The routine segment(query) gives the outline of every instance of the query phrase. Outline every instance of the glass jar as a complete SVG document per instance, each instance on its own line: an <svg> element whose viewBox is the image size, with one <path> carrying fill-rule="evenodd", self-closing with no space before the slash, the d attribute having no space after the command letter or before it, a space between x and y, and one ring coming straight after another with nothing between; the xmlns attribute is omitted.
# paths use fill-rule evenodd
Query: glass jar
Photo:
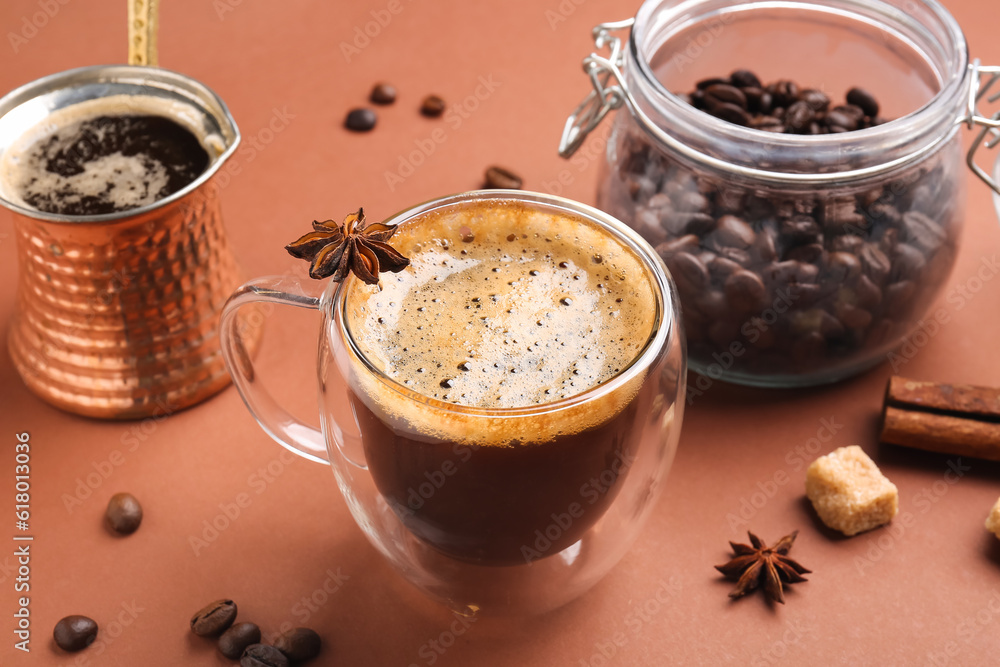
<svg viewBox="0 0 1000 667"><path fill-rule="evenodd" d="M975 106L998 78L998 70L969 63L965 39L955 20L934 0L821 0L735 3L719 0L648 0L633 19L594 28L597 48L610 47L610 57L593 54L583 61L595 89L568 120L559 153L568 158L609 110L623 106L610 131L597 194L598 206L632 226L654 246L671 271L680 291L691 368L712 378L759 386L804 386L836 381L878 364L916 328L945 283L954 263L963 222L965 194L960 125L979 123L983 130L972 151L995 134L998 122L979 115ZM861 120L866 129L815 135L765 131L721 119L696 107L705 91L684 95L715 76L727 79L734 70L754 70L764 82L795 81L802 88L819 89L833 102L814 117L814 133L854 86L873 92L882 106ZM770 90L772 95L789 94L786 84ZM614 33L631 28L624 44Z"/></svg>

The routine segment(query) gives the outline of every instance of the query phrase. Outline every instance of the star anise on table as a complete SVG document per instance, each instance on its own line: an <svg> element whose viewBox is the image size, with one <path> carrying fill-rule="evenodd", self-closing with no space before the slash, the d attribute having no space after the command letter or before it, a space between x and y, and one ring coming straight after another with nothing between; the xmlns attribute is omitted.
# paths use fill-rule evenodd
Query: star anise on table
<svg viewBox="0 0 1000 667"><path fill-rule="evenodd" d="M350 271L367 284L378 284L378 273L384 271L399 272L409 264L409 260L387 243L396 230L396 226L380 223L366 224L363 209L359 208L357 212L347 216L342 225L332 220L312 222L313 230L285 247L292 256L311 262L309 276L315 279L330 277L335 282L341 282Z"/></svg>
<svg viewBox="0 0 1000 667"><path fill-rule="evenodd" d="M729 595L732 599L737 599L761 587L768 598L773 601L784 604L783 583L796 583L808 581L800 575L812 572L787 556L798 533L797 530L782 538L772 547L767 547L763 541L751 532L748 533L752 546L730 542L735 557L725 564L714 567L730 579L737 580L737 585Z"/></svg>

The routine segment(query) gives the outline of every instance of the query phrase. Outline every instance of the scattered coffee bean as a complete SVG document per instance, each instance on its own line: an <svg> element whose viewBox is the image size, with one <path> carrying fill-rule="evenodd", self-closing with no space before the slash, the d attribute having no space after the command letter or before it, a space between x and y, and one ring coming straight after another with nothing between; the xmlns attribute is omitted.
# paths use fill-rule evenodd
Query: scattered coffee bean
<svg viewBox="0 0 1000 667"><path fill-rule="evenodd" d="M345 122L345 127L350 130L360 132L364 132L372 130L375 126L377 121L377 115L373 110L366 108L358 108L350 111L347 116Z"/></svg>
<svg viewBox="0 0 1000 667"><path fill-rule="evenodd" d="M290 661L297 662L311 659L320 653L322 642L320 636L313 630L303 627L298 627L283 633L277 637L274 643L274 647L281 651Z"/></svg>
<svg viewBox="0 0 1000 667"><path fill-rule="evenodd" d="M397 92L394 86L383 82L375 85L372 90L369 98L372 103L382 105L392 104L396 100Z"/></svg>
<svg viewBox="0 0 1000 667"><path fill-rule="evenodd" d="M498 166L490 166L485 173L485 187L491 189L521 189L523 183L521 177L509 170Z"/></svg>
<svg viewBox="0 0 1000 667"><path fill-rule="evenodd" d="M237 606L232 600L222 599L213 602L198 611L192 618L190 623L192 631L197 635L205 637L215 636L220 634L232 625L237 615Z"/></svg>
<svg viewBox="0 0 1000 667"><path fill-rule="evenodd" d="M109 501L106 511L106 520L109 526L114 532L125 535L131 534L137 530L143 518L143 510L137 499L130 493L121 492L113 495Z"/></svg>
<svg viewBox="0 0 1000 667"><path fill-rule="evenodd" d="M240 663L241 667L289 667L289 661L283 653L273 646L258 643L248 646L240 659Z"/></svg>
<svg viewBox="0 0 1000 667"><path fill-rule="evenodd" d="M80 615L71 615L61 619L56 625L53 632L53 636L56 643L62 650L73 652L82 650L91 644L96 638L98 631L97 623L88 617Z"/></svg>
<svg viewBox="0 0 1000 667"><path fill-rule="evenodd" d="M256 624L249 622L233 623L218 639L218 650L226 657L233 660L239 660L248 646L261 642L261 630Z"/></svg>
<svg viewBox="0 0 1000 667"><path fill-rule="evenodd" d="M444 113L446 106L444 100L438 96L434 95L425 96L420 108L420 112L425 116L430 117L438 117Z"/></svg>

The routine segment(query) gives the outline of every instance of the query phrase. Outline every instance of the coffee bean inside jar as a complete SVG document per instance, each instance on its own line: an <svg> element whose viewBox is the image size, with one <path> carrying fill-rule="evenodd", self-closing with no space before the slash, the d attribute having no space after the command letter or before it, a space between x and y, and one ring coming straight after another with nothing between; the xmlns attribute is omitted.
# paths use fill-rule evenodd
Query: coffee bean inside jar
<svg viewBox="0 0 1000 667"><path fill-rule="evenodd" d="M598 188L597 205L630 225L658 251L678 287L691 367L709 378L763 386L806 386L839 380L885 360L918 327L947 281L957 253L965 199L961 137L954 119L961 118L970 80L964 65L965 42L955 22L941 7L919 3L924 26L896 24L888 11L893 0L860 6L832 0L833 9L795 0L778 9L756 2L727 4L698 0L679 8L669 2L648 0L622 35L622 23L597 27L598 45L612 54L594 62L591 80L622 88ZM602 113L598 101L616 98L597 89L567 125L559 152L570 156ZM886 34L913 35L932 26L940 41L894 42ZM739 60L741 54L769 64L760 71ZM887 21L881 42L870 27ZM760 53L768 44L783 45L769 57ZM730 62L722 71L705 71L727 57ZM864 53L856 68L842 58Z"/></svg>
<svg viewBox="0 0 1000 667"><path fill-rule="evenodd" d="M690 356L750 373L799 375L877 349L906 332L915 312L924 307L952 266L955 254L954 230L958 222L947 211L954 201L952 179L940 160L931 160L901 177L851 191L810 190L802 192L753 189L697 172L658 150L638 132L621 141L624 157L600 204L632 225L653 245L670 270L680 293ZM850 132L885 123L873 94L853 87L838 104L817 89L786 79L764 84L749 70L737 70L728 76L704 80L682 97L696 107L722 120L769 132L813 135Z"/></svg>

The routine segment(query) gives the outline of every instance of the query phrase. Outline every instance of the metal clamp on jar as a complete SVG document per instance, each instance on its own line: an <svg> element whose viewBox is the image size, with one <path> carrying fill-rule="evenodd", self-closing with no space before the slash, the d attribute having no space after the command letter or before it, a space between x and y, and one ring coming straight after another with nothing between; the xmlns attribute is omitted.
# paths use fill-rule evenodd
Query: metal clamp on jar
<svg viewBox="0 0 1000 667"><path fill-rule="evenodd" d="M1000 100L1000 69L969 61L966 41L956 21L935 0L829 0L731 3L718 0L648 0L633 19L599 25L593 30L597 50L582 61L594 88L567 120L558 152L565 158L573 154L609 111L624 106L611 127L598 190L598 206L628 223L654 246L671 271L680 292L691 368L711 377L758 386L805 386L838 381L877 364L915 330L945 283L953 266L964 216L965 184L960 126L981 129L966 159L971 169L1000 195L1000 186L974 161L978 147L1000 144L1000 111L988 118L977 105ZM796 81L819 90L828 101L856 86L875 92L883 106L857 130L818 134L763 131L704 112L685 93L738 69L755 71L769 81ZM615 33L630 30L625 42Z"/></svg>

